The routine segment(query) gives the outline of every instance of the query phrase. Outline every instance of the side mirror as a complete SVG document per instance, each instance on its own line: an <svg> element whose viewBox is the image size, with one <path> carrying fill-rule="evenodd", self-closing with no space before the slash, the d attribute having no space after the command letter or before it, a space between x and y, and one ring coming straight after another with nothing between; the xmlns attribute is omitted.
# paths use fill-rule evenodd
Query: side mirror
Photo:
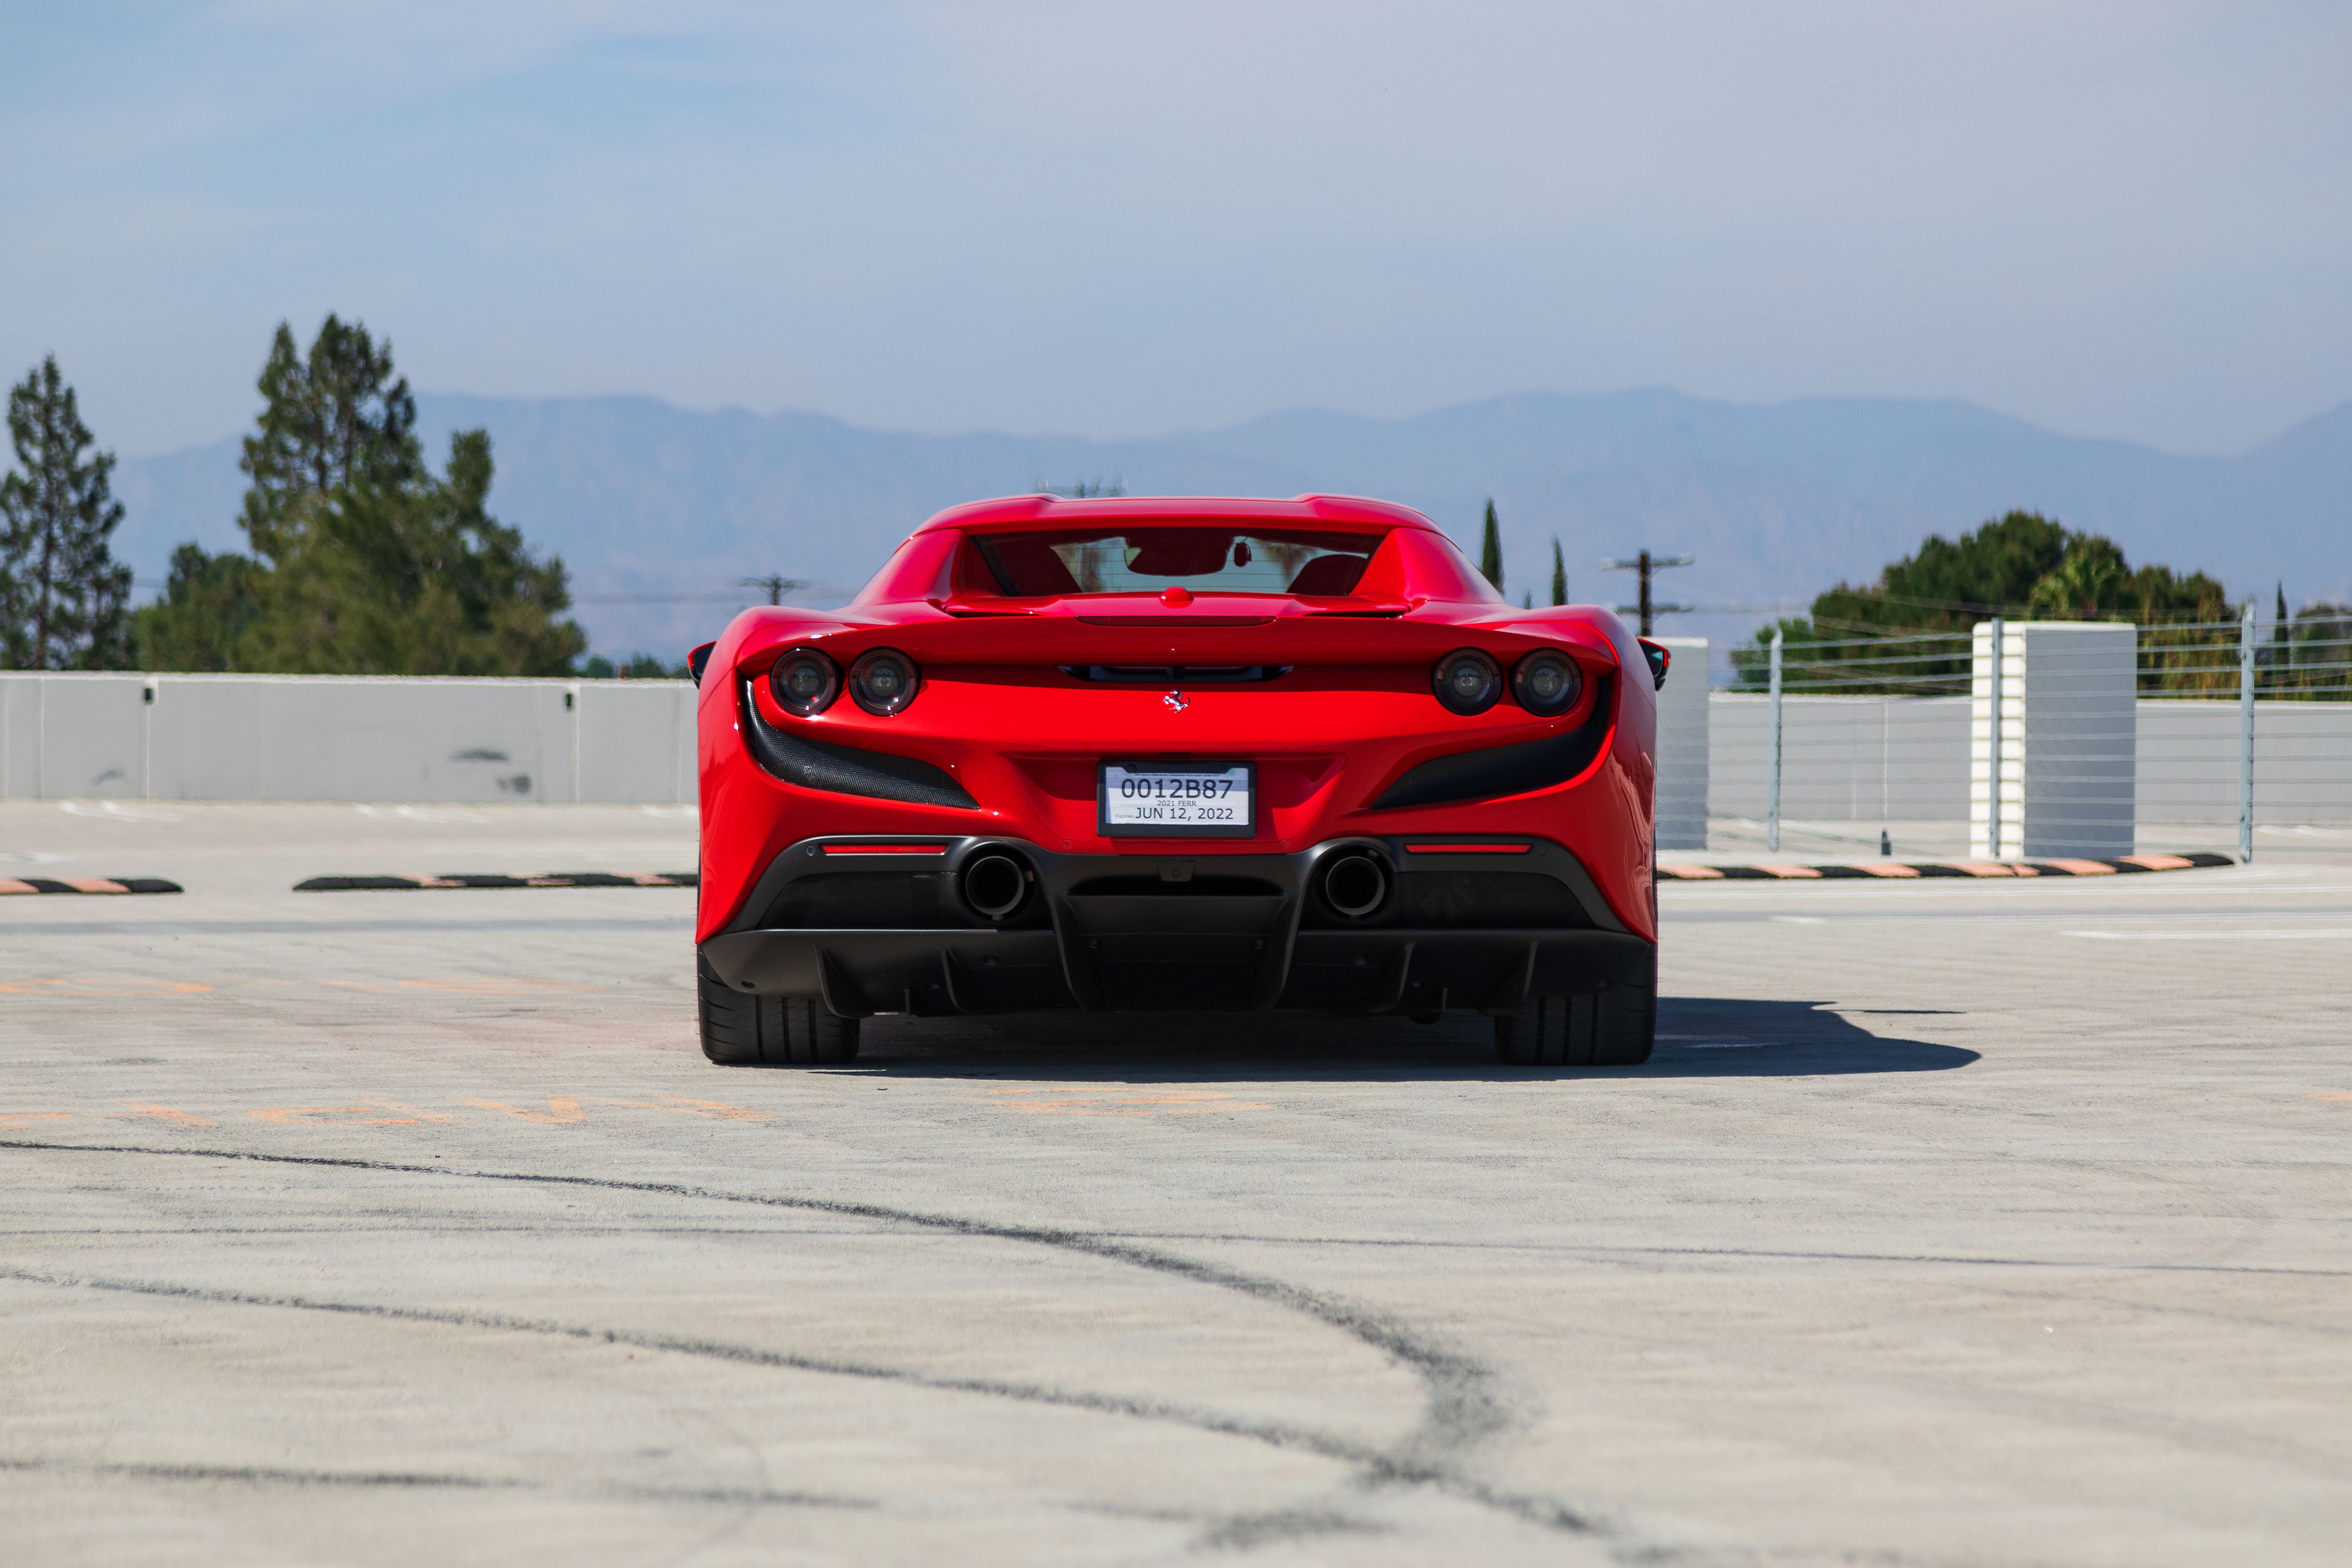
<svg viewBox="0 0 2352 1568"><path fill-rule="evenodd" d="M1654 690L1662 689L1666 679L1672 658L1671 651L1661 645L1645 638L1638 639L1650 667L1654 680Z"/></svg>
<svg viewBox="0 0 2352 1568"><path fill-rule="evenodd" d="M688 655L687 663L690 677L698 688L716 643L712 642L695 647Z"/></svg>

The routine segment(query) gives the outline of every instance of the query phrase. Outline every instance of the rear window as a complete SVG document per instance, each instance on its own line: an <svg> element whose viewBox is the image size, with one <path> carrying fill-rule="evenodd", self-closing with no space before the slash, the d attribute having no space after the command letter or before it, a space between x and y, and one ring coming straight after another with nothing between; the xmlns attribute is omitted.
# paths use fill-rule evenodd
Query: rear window
<svg viewBox="0 0 2352 1568"><path fill-rule="evenodd" d="M1135 526L1122 528L1001 532L971 536L978 554L1001 594L1019 597L1158 591L1177 583L1200 591L1333 596L1351 594L1383 535L1191 526Z"/></svg>

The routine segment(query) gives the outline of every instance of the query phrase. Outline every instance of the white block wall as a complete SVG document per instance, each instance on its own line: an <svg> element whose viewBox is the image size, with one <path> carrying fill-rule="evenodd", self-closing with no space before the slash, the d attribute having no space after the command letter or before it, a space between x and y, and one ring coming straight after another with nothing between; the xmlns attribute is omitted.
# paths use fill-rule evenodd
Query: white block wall
<svg viewBox="0 0 2352 1568"><path fill-rule="evenodd" d="M2136 797L2136 627L2105 623L2016 622L2003 627L1999 714L1994 713L1991 624L1975 627L1970 703L1969 766L1970 853L1979 857L2108 857L2133 853ZM1998 805L2000 831L1994 839L1994 723L2000 726Z"/></svg>
<svg viewBox="0 0 2352 1568"><path fill-rule="evenodd" d="M1670 650L1672 657L1669 677L1658 692L1657 774L1655 785L1656 847L1661 850L1704 850L1706 847L1706 820L1709 785L1709 742L1708 640L1702 638L1651 638Z"/></svg>
<svg viewBox="0 0 2352 1568"><path fill-rule="evenodd" d="M1969 703L1966 698L1800 697L1783 698L1781 797L1783 819L1875 822L1958 821L1967 816L1969 765ZM1709 810L1713 816L1759 821L1765 816L1769 751L1769 699L1762 694L1717 691L1711 697Z"/></svg>
<svg viewBox="0 0 2352 1568"><path fill-rule="evenodd" d="M694 688L681 681L591 681L177 675L137 676L0 673L0 797L26 798L683 804L696 800Z"/></svg>

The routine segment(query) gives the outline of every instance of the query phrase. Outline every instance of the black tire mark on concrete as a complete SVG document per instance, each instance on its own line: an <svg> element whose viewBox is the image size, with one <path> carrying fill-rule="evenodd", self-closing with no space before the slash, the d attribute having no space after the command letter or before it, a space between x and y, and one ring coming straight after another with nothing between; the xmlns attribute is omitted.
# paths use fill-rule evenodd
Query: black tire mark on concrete
<svg viewBox="0 0 2352 1568"><path fill-rule="evenodd" d="M378 1472L302 1469L274 1467L171 1463L92 1462L51 1458L0 1458L0 1474L68 1475L202 1484L236 1484L291 1489L422 1490L572 1491L591 1489L535 1479L422 1472ZM725 1505L875 1510L881 1506L877 1500L760 1488L677 1488L620 1486L593 1490L634 1500L713 1503Z"/></svg>
<svg viewBox="0 0 2352 1568"><path fill-rule="evenodd" d="M356 1472L246 1466L159 1463L99 1462L0 1458L0 1474L61 1474L205 1483L225 1482L307 1489L504 1490L524 1489L533 1483L506 1479L416 1472Z"/></svg>
<svg viewBox="0 0 2352 1568"><path fill-rule="evenodd" d="M646 1342L652 1348L754 1360L808 1371L829 1371L1181 1423L1204 1430L1289 1445L1359 1466L1359 1482L1368 1487L1425 1485L1552 1531L1604 1537L1622 1535L1618 1523L1555 1500L1505 1491L1475 1481L1457 1468L1468 1449L1510 1425L1492 1372L1474 1359L1430 1341L1391 1317L1283 1281L1147 1247L1116 1236L1043 1226L1004 1225L866 1203L730 1192L690 1185L555 1173L478 1170L355 1158L147 1145L62 1144L40 1141L0 1140L0 1148L47 1152L118 1153L252 1163L625 1192L826 1214L982 1239L1024 1243L1103 1259L1225 1290L1299 1313L1357 1340L1412 1372L1424 1387L1425 1411L1416 1429L1393 1447L1377 1450L1305 1429L1242 1422L1207 1413L1032 1386L972 1380L931 1380L897 1369L800 1361L770 1352L703 1342ZM404 1317L412 1310L256 1298L253 1302ZM418 1320L537 1329L528 1320L491 1320L415 1311ZM638 1342L617 1331L551 1324L535 1331ZM215 1293L164 1285L154 1292L203 1298Z"/></svg>
<svg viewBox="0 0 2352 1568"><path fill-rule="evenodd" d="M709 1340L575 1324L502 1314L358 1302L0 1267L0 1279L64 1289L80 1289L218 1305L261 1307L569 1339L769 1368L874 1380L941 1392L970 1394L1180 1425L1223 1436L1238 1436L1360 1466L1378 1463L1380 1450L1307 1429L1240 1420L1186 1406L996 1380L940 1377L875 1363L779 1352Z"/></svg>
<svg viewBox="0 0 2352 1568"><path fill-rule="evenodd" d="M1967 1267L2038 1268L2125 1273L2200 1273L2334 1279L2352 1277L2352 1269L2084 1258L2055 1258L1906 1253L1841 1252L1822 1250L1463 1240L1449 1238L1264 1235L1260 1233L1130 1232L1102 1233L1120 1239L1199 1241L1221 1244L1322 1247L1353 1247L1530 1252L1602 1258L1613 1257L1722 1258L1771 1260L1883 1263Z"/></svg>

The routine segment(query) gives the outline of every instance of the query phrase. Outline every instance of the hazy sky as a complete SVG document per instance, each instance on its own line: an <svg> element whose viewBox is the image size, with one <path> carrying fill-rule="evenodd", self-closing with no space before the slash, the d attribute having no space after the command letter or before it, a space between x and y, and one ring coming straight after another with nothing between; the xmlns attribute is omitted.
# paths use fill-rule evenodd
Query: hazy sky
<svg viewBox="0 0 2352 1568"><path fill-rule="evenodd" d="M2189 453L2236 451L2352 395L2352 5L2338 4L614 4L578 0L10 5L0 10L0 370L11 377L54 349L103 442L135 455L214 439L247 423L270 329L338 310L387 334L420 389L524 395L643 392L690 405L814 409L889 428L1154 435L1307 404L1393 415L1509 391L1660 384L1740 401L1848 394L1967 397L2075 434L2120 436Z"/></svg>

